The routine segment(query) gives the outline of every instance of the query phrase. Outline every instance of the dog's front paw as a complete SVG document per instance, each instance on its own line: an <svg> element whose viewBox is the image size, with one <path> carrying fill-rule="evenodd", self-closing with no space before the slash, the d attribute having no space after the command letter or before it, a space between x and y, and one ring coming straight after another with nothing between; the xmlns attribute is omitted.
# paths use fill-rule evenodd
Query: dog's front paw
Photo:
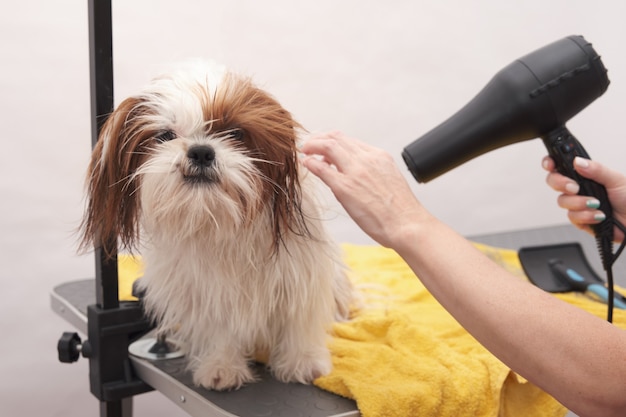
<svg viewBox="0 0 626 417"><path fill-rule="evenodd" d="M217 361L204 361L193 373L193 380L194 384L201 386L205 388L218 391L233 390L241 388L246 383L254 382L256 378L254 374L245 362L242 364L232 364L226 365Z"/></svg>
<svg viewBox="0 0 626 417"><path fill-rule="evenodd" d="M305 384L309 384L314 380L319 377L327 374L331 371L332 367L330 356L325 350L316 354L305 354L301 356L295 357L282 358L271 363L271 370L276 379L283 382L297 382Z"/></svg>

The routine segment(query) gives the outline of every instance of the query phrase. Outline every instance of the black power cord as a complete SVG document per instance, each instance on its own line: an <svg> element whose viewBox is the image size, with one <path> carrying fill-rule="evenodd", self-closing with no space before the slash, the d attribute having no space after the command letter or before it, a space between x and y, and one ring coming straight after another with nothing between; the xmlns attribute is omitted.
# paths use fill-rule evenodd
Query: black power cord
<svg viewBox="0 0 626 417"><path fill-rule="evenodd" d="M626 227L616 219L612 218L610 222L605 222L604 226L596 229L596 239L601 260L607 276L608 297L607 304L607 321L613 323L614 301L615 292L614 288L613 265L623 251L626 244L626 237L622 241L617 251L613 254L613 226L617 227L626 236Z"/></svg>

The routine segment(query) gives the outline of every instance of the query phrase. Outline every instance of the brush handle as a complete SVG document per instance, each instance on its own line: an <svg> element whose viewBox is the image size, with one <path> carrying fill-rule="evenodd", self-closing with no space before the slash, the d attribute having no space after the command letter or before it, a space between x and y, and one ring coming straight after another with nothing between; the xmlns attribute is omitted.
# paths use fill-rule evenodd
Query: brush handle
<svg viewBox="0 0 626 417"><path fill-rule="evenodd" d="M608 289L602 285L598 284L590 284L587 289L588 292L593 294L600 298L603 302L607 302L609 298ZM614 307L621 309L626 309L626 304L617 297L614 297Z"/></svg>
<svg viewBox="0 0 626 417"><path fill-rule="evenodd" d="M563 274L572 287L579 291L584 292L592 293L605 303L609 300L609 291L604 285L597 283L593 283L571 268L566 268ZM616 296L614 298L614 307L621 309L626 309L626 302Z"/></svg>
<svg viewBox="0 0 626 417"><path fill-rule="evenodd" d="M608 302L609 296L609 290L602 284L593 282L583 276L573 269L566 267L562 260L558 259L551 259L548 263L553 273L562 281L568 284L571 290L584 293L591 293L604 302ZM614 300L614 307L622 309L626 309L626 298L621 295L622 294L615 293Z"/></svg>

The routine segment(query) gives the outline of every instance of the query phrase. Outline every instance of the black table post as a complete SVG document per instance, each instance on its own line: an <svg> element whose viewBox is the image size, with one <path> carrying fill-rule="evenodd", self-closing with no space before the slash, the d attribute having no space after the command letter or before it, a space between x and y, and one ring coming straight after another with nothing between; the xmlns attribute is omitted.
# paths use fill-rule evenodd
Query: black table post
<svg viewBox="0 0 626 417"><path fill-rule="evenodd" d="M91 138L92 148L96 145L100 131L108 115L112 112L114 107L113 86L112 16L111 7L111 0L89 0L89 40L90 62L91 120ZM118 307L118 278L116 248L116 242L110 242L110 252L113 256L109 259L105 256L104 248L96 248L96 301L99 306L105 309Z"/></svg>
<svg viewBox="0 0 626 417"><path fill-rule="evenodd" d="M89 350L88 354L90 365L90 390L100 401L100 417L132 417L132 396L153 389L135 376L128 357L128 346L132 339L149 330L150 324L145 320L141 307L136 303L120 303L118 296L117 242L114 238L106 243L107 248L95 247L95 284L96 304L88 307L88 338ZM91 138L92 148L96 144L102 127L107 117L114 110L113 77L112 19L111 0L88 0L91 107Z"/></svg>

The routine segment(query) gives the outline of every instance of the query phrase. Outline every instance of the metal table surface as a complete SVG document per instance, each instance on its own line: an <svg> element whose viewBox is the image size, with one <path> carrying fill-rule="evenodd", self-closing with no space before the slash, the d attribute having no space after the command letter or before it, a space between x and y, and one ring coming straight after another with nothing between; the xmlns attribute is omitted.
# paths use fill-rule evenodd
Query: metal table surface
<svg viewBox="0 0 626 417"><path fill-rule="evenodd" d="M231 392L217 392L195 387L192 382L190 373L185 371L185 358L151 361L131 355L131 361L139 377L178 405L192 416L222 417L231 416L254 417L258 416L325 417L351 417L360 415L354 401L340 397L310 385L280 383L272 378L260 365L257 370L261 381ZM469 237L470 240L502 248L517 249L524 247L579 241L591 265L602 275L602 268L593 238L569 225L565 225ZM95 302L95 290L93 278L65 283L54 288L51 294L51 306L54 311L71 324L82 334L87 334L87 306ZM614 266L615 282L626 287L626 259L619 259Z"/></svg>

